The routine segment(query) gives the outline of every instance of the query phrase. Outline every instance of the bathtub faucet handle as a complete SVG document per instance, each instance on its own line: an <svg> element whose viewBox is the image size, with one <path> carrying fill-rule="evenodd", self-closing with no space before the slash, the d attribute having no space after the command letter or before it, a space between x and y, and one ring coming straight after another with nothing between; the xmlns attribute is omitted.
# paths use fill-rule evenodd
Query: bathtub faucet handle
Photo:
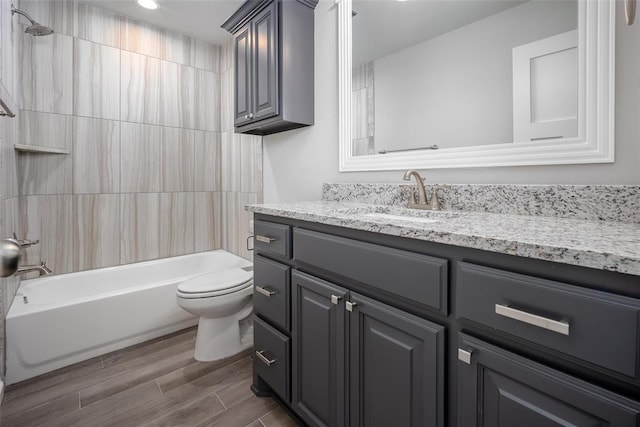
<svg viewBox="0 0 640 427"><path fill-rule="evenodd" d="M19 239L18 240L17 236L15 232L13 232L13 239L17 241L21 248L28 248L39 243L39 240Z"/></svg>

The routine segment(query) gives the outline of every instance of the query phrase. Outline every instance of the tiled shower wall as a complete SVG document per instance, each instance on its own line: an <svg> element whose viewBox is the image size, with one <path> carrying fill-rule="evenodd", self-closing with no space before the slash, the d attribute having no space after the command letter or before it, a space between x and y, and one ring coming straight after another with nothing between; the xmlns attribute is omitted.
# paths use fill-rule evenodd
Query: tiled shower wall
<svg viewBox="0 0 640 427"><path fill-rule="evenodd" d="M232 111L229 46L220 47L129 19L99 8L71 1L23 1L19 4L38 21L52 26L57 33L48 37L23 36L20 56L22 77L20 126L23 144L68 149L72 154L20 154L18 159L19 213L25 238L40 239L41 243L28 251L28 262L46 261L57 274L221 248L246 256L249 217L242 205L261 200L261 138L236 136L226 110Z"/></svg>
<svg viewBox="0 0 640 427"><path fill-rule="evenodd" d="M16 156L13 145L19 138L18 104L19 100L19 81L20 73L18 62L20 33L17 25L12 25L10 6L10 0L0 0L0 96L11 108L17 114L16 118L0 117L0 239L11 236L12 231L20 234L18 215L18 203L19 199L16 169ZM4 321L10 305L19 284L19 279L14 277L0 279L0 375L3 371L4 363Z"/></svg>
<svg viewBox="0 0 640 427"><path fill-rule="evenodd" d="M246 248L250 216L242 206L262 201L262 138L233 134L232 63L231 42L221 47L129 19L102 9L72 1L14 1L17 6L57 32L52 36L34 38L24 34L23 19L10 15L11 0L0 0L0 88L17 110L16 119L0 118L0 239L14 231L22 238L39 239L41 244L28 249L26 263L46 262L57 274L221 248L249 258ZM14 278L1 280L0 359L4 353L4 321L19 282ZM16 153L14 144L69 149L69 154Z"/></svg>

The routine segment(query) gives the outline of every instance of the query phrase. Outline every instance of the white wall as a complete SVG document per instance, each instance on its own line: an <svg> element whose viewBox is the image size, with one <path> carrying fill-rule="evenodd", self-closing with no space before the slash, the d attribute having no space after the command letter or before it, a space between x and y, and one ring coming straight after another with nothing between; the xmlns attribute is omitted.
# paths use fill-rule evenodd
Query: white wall
<svg viewBox="0 0 640 427"><path fill-rule="evenodd" d="M561 1L530 1L523 4L375 60L375 149L419 148L436 144L441 148L513 142L513 105L512 48L575 29L577 25L577 2ZM577 81L577 69L574 63L574 74Z"/></svg>
<svg viewBox="0 0 640 427"><path fill-rule="evenodd" d="M338 173L338 108L337 49L337 10L332 0L320 0L315 13L315 125L311 127L264 137L264 200L268 202L320 199L322 182L401 182L401 171L344 173ZM640 21L631 27L625 26L622 2L617 1L616 56L616 162L612 164L454 169L422 171L429 182L445 183L582 184L640 184L640 48Z"/></svg>

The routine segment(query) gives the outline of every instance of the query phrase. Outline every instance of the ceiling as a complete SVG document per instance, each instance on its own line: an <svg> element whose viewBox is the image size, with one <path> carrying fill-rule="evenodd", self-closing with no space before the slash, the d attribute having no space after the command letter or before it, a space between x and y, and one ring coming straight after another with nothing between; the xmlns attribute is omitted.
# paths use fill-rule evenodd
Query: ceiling
<svg viewBox="0 0 640 427"><path fill-rule="evenodd" d="M404 1L382 0L353 0L353 10L358 13L353 19L353 66L355 67L426 40L440 35L521 4L527 0L416 0Z"/></svg>
<svg viewBox="0 0 640 427"><path fill-rule="evenodd" d="M156 10L147 10L137 5L136 0L83 0L83 2L91 4L120 13L120 14L192 36L198 39L220 45L225 43L232 36L220 27L221 24L239 8L244 0L155 0L160 4L160 8Z"/></svg>

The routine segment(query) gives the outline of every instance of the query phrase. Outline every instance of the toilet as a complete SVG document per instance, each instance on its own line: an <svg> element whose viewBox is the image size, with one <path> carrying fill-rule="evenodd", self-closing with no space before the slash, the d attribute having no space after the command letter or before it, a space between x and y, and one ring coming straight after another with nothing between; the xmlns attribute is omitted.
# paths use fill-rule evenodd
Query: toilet
<svg viewBox="0 0 640 427"><path fill-rule="evenodd" d="M195 347L194 358L199 361L214 361L234 355L251 346L251 340L243 342L240 331L240 321L248 317L252 312L253 276L252 269L230 268L198 275L183 282L177 288L177 304L183 309L195 315L200 316Z"/></svg>

